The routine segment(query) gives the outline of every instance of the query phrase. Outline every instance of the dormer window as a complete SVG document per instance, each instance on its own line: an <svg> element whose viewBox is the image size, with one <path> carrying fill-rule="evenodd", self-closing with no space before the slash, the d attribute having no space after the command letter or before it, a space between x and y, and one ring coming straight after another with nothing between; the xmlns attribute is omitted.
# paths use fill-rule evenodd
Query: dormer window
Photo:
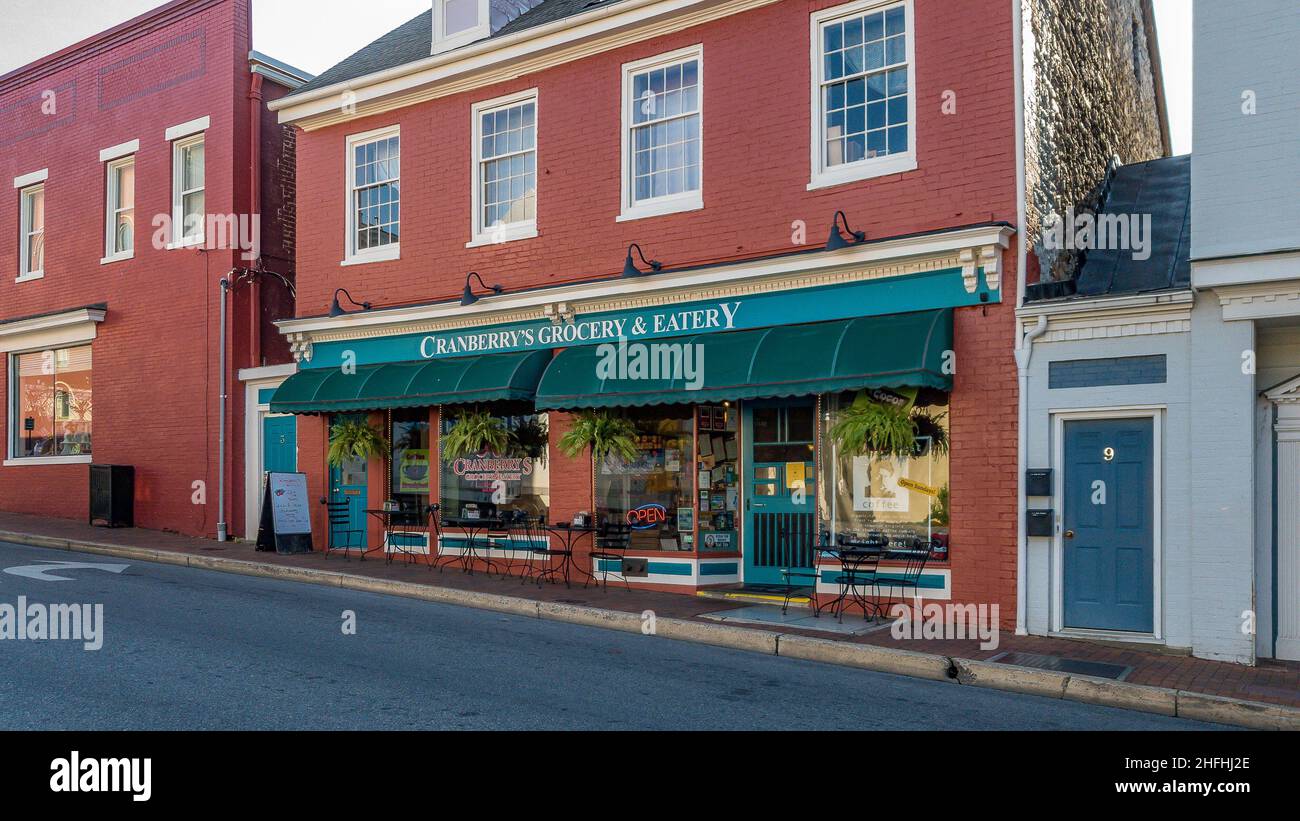
<svg viewBox="0 0 1300 821"><path fill-rule="evenodd" d="M433 39L432 54L438 54L456 48L486 37L490 34L490 0L434 0L433 9Z"/></svg>

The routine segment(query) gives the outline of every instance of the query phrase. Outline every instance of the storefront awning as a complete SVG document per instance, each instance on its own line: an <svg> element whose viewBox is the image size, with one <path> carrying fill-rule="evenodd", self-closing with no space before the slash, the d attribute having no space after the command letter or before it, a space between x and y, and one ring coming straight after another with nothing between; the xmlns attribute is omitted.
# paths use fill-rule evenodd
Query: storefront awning
<svg viewBox="0 0 1300 821"><path fill-rule="evenodd" d="M551 356L548 350L357 367L352 374L337 368L300 371L287 379L272 396L269 408L272 413L308 414L471 403L498 400L530 400Z"/></svg>
<svg viewBox="0 0 1300 821"><path fill-rule="evenodd" d="M537 389L536 405L540 409L571 409L699 402L806 395L869 388L928 387L949 391L952 380L943 367L944 352L952 349L952 309L930 311L627 343L626 358L616 352L617 364L610 361L612 346L588 346L561 350L546 370ZM703 351L702 368L668 372L664 366L672 356L697 357ZM652 364L650 374L635 372L633 358L642 352ZM677 352L655 346L682 345Z"/></svg>

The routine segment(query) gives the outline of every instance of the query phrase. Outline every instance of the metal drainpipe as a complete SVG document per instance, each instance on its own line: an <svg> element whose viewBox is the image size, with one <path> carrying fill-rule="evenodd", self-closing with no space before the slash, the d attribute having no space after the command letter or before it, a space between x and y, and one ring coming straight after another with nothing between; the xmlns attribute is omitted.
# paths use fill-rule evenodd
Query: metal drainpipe
<svg viewBox="0 0 1300 821"><path fill-rule="evenodd" d="M219 397L218 505L217 542L227 542L227 524L225 518L225 471L227 376L227 296L232 286L230 278L237 269L232 269L220 282L219 378L220 382Z"/></svg>
<svg viewBox="0 0 1300 821"><path fill-rule="evenodd" d="M1023 26L1024 22L1022 0L1011 0L1013 19L1013 76L1015 99L1015 123L1017 232L1016 310L1023 305L1027 258L1027 211L1025 95ZM1024 477L1027 440L1027 370L1029 359L1029 349L1035 336L1026 335L1022 340L1019 318L1014 321L1015 354L1019 377L1017 476L1017 506L1016 635L1027 634L1026 603L1027 581L1025 577L1027 565L1026 501L1024 494ZM1042 317L1037 334L1046 330L1046 319Z"/></svg>

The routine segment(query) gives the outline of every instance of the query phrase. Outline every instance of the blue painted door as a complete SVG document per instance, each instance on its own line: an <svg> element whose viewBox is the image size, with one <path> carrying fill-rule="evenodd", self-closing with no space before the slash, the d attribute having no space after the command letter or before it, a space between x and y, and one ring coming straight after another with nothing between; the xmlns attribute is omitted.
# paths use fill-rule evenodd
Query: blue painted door
<svg viewBox="0 0 1300 821"><path fill-rule="evenodd" d="M349 515L347 524L340 523L332 525L332 544L339 546L367 547L366 520L365 512L368 494L368 465L366 459L347 459L340 466L330 466L330 501L347 501ZM352 418L364 421L365 417L345 417L335 416L330 423Z"/></svg>
<svg viewBox="0 0 1300 821"><path fill-rule="evenodd" d="M1063 594L1065 627L1152 633L1153 629L1153 558L1154 554L1153 469L1153 423L1150 418L1070 421L1064 424Z"/></svg>
<svg viewBox="0 0 1300 821"><path fill-rule="evenodd" d="M745 461L744 580L746 584L783 584L785 580L780 570L789 567L808 569L812 568L816 523L815 464L815 401L811 398L746 401L743 412L743 432Z"/></svg>
<svg viewBox="0 0 1300 821"><path fill-rule="evenodd" d="M263 418L263 472L293 472L297 471L296 460L296 418L291 416L275 416Z"/></svg>

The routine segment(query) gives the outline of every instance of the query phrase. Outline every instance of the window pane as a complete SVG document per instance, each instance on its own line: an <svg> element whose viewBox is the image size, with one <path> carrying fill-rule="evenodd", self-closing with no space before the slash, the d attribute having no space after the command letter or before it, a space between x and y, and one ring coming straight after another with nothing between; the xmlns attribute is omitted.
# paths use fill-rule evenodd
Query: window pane
<svg viewBox="0 0 1300 821"><path fill-rule="evenodd" d="M822 118L826 166L833 166L907 150L909 92L906 62L905 8L901 7L843 20L825 27L823 35ZM837 25L841 33L832 37L831 32Z"/></svg>
<svg viewBox="0 0 1300 821"><path fill-rule="evenodd" d="M204 183L204 172L205 150L203 141L182 149L183 160L182 167L182 189L187 191L203 187Z"/></svg>
<svg viewBox="0 0 1300 821"><path fill-rule="evenodd" d="M124 252L133 249L134 214L133 208L117 213L114 228L114 252Z"/></svg>
<svg viewBox="0 0 1300 821"><path fill-rule="evenodd" d="M115 210L132 207L134 203L134 163L119 166L115 170L115 184L116 198L114 204Z"/></svg>
<svg viewBox="0 0 1300 821"><path fill-rule="evenodd" d="M31 193L28 198L28 206L29 216L28 227L29 232L34 232L43 231L44 227L44 194L43 189Z"/></svg>
<svg viewBox="0 0 1300 821"><path fill-rule="evenodd" d="M183 238L187 239L202 236L204 231L205 197L204 191L200 190L194 193L184 195L182 204L183 222Z"/></svg>
<svg viewBox="0 0 1300 821"><path fill-rule="evenodd" d="M64 456L84 455L91 453L91 430L93 419L91 395L91 347L85 346L57 352L66 357L56 363L55 415L57 455Z"/></svg>
<svg viewBox="0 0 1300 821"><path fill-rule="evenodd" d="M15 355L13 361L17 417L13 426L14 452L20 457L38 457L91 454L90 440L93 417L91 397L91 350L88 345L77 348L35 352Z"/></svg>
<svg viewBox="0 0 1300 821"><path fill-rule="evenodd" d="M478 25L478 0L443 0L444 12L444 34L448 36L454 35L472 28Z"/></svg>

